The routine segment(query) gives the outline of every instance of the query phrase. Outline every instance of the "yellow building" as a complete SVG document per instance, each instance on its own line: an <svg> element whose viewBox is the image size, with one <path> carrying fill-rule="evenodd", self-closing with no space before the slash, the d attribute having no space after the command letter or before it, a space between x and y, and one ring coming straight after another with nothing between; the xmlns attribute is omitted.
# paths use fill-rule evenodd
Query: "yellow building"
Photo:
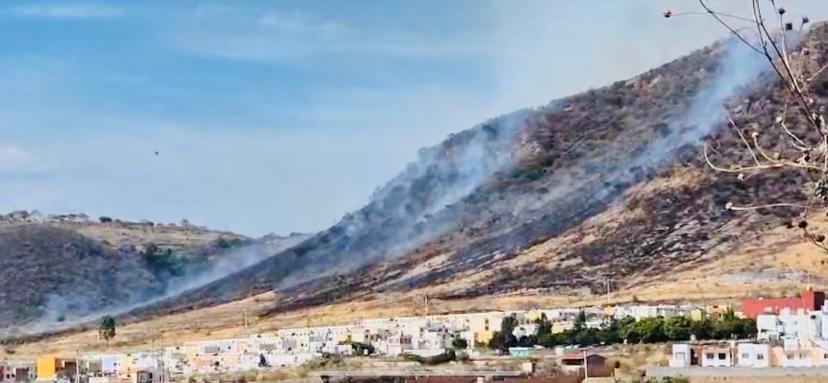
<svg viewBox="0 0 828 383"><path fill-rule="evenodd" d="M47 356L43 357L38 357L36 361L37 373L37 381L55 381L62 372L63 372L66 361L52 356ZM72 364L73 370L75 363L73 359Z"/></svg>
<svg viewBox="0 0 828 383"><path fill-rule="evenodd" d="M558 321L552 323L551 333L556 334L561 333L565 331L572 330L574 327L574 323L569 321Z"/></svg>
<svg viewBox="0 0 828 383"><path fill-rule="evenodd" d="M477 343L486 343L490 342L493 337L493 331L488 331L484 330L482 331L478 331L473 333L474 335L474 341Z"/></svg>
<svg viewBox="0 0 828 383"><path fill-rule="evenodd" d="M604 306L603 309L603 314L609 317L614 317L616 311L616 307L614 306Z"/></svg>
<svg viewBox="0 0 828 383"><path fill-rule="evenodd" d="M705 312L705 311L699 308L695 308L689 311L689 316L691 320L696 321L701 321L704 317L706 313Z"/></svg>
<svg viewBox="0 0 828 383"><path fill-rule="evenodd" d="M534 322L540 320L544 313L540 310L536 309L532 309L526 313L526 317L529 321Z"/></svg>

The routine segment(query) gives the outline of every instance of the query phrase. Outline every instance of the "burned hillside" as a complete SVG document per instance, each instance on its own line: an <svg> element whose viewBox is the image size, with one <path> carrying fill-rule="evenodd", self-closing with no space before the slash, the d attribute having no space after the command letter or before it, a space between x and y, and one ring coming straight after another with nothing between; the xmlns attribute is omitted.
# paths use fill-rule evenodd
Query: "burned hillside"
<svg viewBox="0 0 828 383"><path fill-rule="evenodd" d="M796 172L776 172L740 179L737 175L715 173L705 163L702 144L709 144L711 161L730 163L749 160L736 128L748 135L759 126L770 126L784 105L785 93L760 58L743 55L730 42L722 42L625 81L495 119L453 136L439 146L424 150L419 161L378 191L367 206L346 216L332 228L249 269L148 309L181 310L215 304L271 290L286 292L271 312L347 300L370 298L371 294L429 289L467 279L475 282L434 293L444 299L521 291L569 292L584 288L601 290L605 274L611 274L619 287L644 274L658 279L674 268L694 267L702 255L731 250L759 228L779 225L799 213L788 208L762 209L752 213L737 213L726 209L727 204L751 204L757 196L774 201L797 199L808 184L807 175ZM818 68L826 64L828 26L821 24L810 29L794 56L805 65ZM786 151L769 135L760 138L769 149ZM814 79L815 88L825 89L828 73ZM819 92L818 107L825 108L825 95ZM726 117L730 115L736 126L729 125Z"/></svg>

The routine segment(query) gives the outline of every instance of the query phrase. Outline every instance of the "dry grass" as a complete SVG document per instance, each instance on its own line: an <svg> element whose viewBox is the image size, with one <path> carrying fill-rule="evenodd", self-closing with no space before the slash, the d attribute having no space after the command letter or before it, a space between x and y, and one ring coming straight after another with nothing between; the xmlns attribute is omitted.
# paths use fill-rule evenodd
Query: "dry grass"
<svg viewBox="0 0 828 383"><path fill-rule="evenodd" d="M797 229L774 227L756 232L741 241L742 245L735 251L727 252L715 249L691 264L682 265L668 274L635 278L609 297L610 304L625 303L635 300L657 302L731 303L744 296L767 295L789 295L810 285L817 289L828 289L828 265L824 264L828 256L817 248L806 243ZM376 294L364 299L280 313L266 317L256 317L255 313L278 307L279 297L276 293L266 293L240 301L209 308L154 318L120 327L110 350L124 350L176 344L195 339L240 337L248 333L272 331L280 328L350 323L364 318L424 315L423 295L433 296L485 283L497 273L497 269L461 272L448 283L404 292ZM429 299L429 313L446 313L593 305L607 303L606 295L575 291L561 293L528 290L508 294L449 300ZM619 214L636 214L628 210L611 209L592 218L583 225L579 237L569 232L529 248L504 263L513 268L529 263L578 263L579 259L561 260L559 249L577 242L590 240L590 230L605 225L611 225ZM93 330L15 347L16 356L50 353L74 353L76 349L104 351L104 346ZM409 275L426 273L441 267L447 257L438 256L410 271ZM698 175L688 173L661 185L648 184L645 188L672 188L679 184L692 181ZM824 217L813 217L809 222L811 228L818 232L826 232L828 225ZM105 229L96 224L94 237L109 237L119 235L114 228ZM650 193L654 191L637 188L629 193ZM249 327L243 327L245 312L249 313ZM158 235L187 235L162 232Z"/></svg>
<svg viewBox="0 0 828 383"><path fill-rule="evenodd" d="M774 228L762 234L761 240L751 241L738 252L707 255L699 266L664 276L656 280L643 280L611 295L611 303L624 303L637 299L641 301L691 301L713 303L733 302L735 298L752 295L788 294L804 287L809 278L814 288L828 290L828 271L821 261L826 257L817 248L801 242L795 229ZM480 275L462 276L449 286L437 286L400 293L377 295L372 299L340 303L282 313L266 318L255 317L254 313L273 306L278 300L278 295L270 293L219 306L160 317L151 320L128 324L118 329L118 335L110 350L122 350L175 344L196 339L238 337L250 332L261 332L290 327L349 323L363 318L420 315L425 313L422 296L475 281ZM606 303L606 295L588 295L534 294L529 291L521 294L499 295L456 300L429 300L429 313L467 312L545 307L580 306ZM73 353L76 349L101 351L105 348L93 330L21 346L15 348L16 356L48 353ZM250 313L248 329L243 327L245 311ZM814 222L814 226L826 226L824 222ZM790 275L799 275L801 279L792 279Z"/></svg>

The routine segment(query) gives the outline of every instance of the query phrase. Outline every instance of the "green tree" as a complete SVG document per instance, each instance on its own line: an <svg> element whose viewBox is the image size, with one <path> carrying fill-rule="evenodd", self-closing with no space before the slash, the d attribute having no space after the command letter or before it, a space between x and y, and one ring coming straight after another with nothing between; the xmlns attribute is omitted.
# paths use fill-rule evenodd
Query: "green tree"
<svg viewBox="0 0 828 383"><path fill-rule="evenodd" d="M640 341L641 337L636 327L636 322L634 318L628 316L621 319L618 323L618 334L620 339L629 343L637 343Z"/></svg>
<svg viewBox="0 0 828 383"><path fill-rule="evenodd" d="M370 344L363 343L359 342L352 342L351 345L353 351L355 355L364 356L370 355L375 352L375 348Z"/></svg>
<svg viewBox="0 0 828 383"><path fill-rule="evenodd" d="M664 320L664 332L667 338L671 340L689 340L692 330L692 321L688 318L684 316L674 316Z"/></svg>
<svg viewBox="0 0 828 383"><path fill-rule="evenodd" d="M746 318L744 319L737 317L731 308L728 309L722 317L712 321L710 326L711 328L710 337L717 339L746 338L752 337L756 332L755 321Z"/></svg>
<svg viewBox="0 0 828 383"><path fill-rule="evenodd" d="M577 333L581 331L586 328L586 323L587 319L585 311L581 310L580 310L574 321L573 326L573 331Z"/></svg>
<svg viewBox="0 0 828 383"><path fill-rule="evenodd" d="M154 243L148 243L140 254L147 268L155 275L163 277L178 276L183 273L183 268L179 259L175 256L170 248L162 249Z"/></svg>
<svg viewBox="0 0 828 383"><path fill-rule="evenodd" d="M506 352L511 347L518 345L518 340L513 333L515 328L517 327L517 319L513 314L504 318L501 323L501 327L500 331L495 332L490 342L490 348L499 350L502 352Z"/></svg>
<svg viewBox="0 0 828 383"><path fill-rule="evenodd" d="M701 320L691 322L691 333L698 339L712 339L713 331L713 321L705 315Z"/></svg>
<svg viewBox="0 0 828 383"><path fill-rule="evenodd" d="M614 318L611 319L603 323L598 334L598 342L604 344L610 344L621 343L622 341L620 334L620 322Z"/></svg>
<svg viewBox="0 0 828 383"><path fill-rule="evenodd" d="M103 317L99 325L99 336L105 340L108 346L110 340L116 336L116 321L114 317L108 315Z"/></svg>
<svg viewBox="0 0 828 383"><path fill-rule="evenodd" d="M548 319L545 313L535 320L536 325L537 323L536 333L535 335L539 337L543 334L551 334L552 328L552 324Z"/></svg>
<svg viewBox="0 0 828 383"><path fill-rule="evenodd" d="M572 337L572 343L584 346L592 345L598 343L599 335L598 337L599 332L597 329L584 327L579 331L575 331Z"/></svg>
<svg viewBox="0 0 828 383"><path fill-rule="evenodd" d="M459 336L454 336L452 340L452 347L456 350L465 350L468 346L468 341L465 339Z"/></svg>
<svg viewBox="0 0 828 383"><path fill-rule="evenodd" d="M664 332L664 321L662 317L648 317L636 322L634 326L635 330L639 336L639 341L645 343L653 343L668 340Z"/></svg>

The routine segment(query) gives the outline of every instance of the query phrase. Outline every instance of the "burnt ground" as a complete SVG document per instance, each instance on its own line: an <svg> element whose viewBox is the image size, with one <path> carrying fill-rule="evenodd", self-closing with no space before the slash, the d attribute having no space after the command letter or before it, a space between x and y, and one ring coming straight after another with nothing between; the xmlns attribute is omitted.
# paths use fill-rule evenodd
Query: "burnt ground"
<svg viewBox="0 0 828 383"><path fill-rule="evenodd" d="M767 209L748 214L737 214L724 208L726 203L745 204L798 200L810 181L808 173L777 172L737 179L734 175L711 172L702 158L702 144L710 145L712 161L723 164L744 163L751 160L734 128L721 123L699 142L679 146L655 166L645 161L654 149L652 143L670 140L695 128L683 119L695 96L722 70L719 60L724 48L716 44L634 78L558 101L547 107L502 117L455 136L433 149L421 167L414 165L379 191L366 207L343 218L339 224L296 247L237 274L137 313L175 312L213 305L267 291L280 290L285 297L262 315L335 302L360 299L376 293L400 292L452 282L462 275L496 270L485 281L444 294L440 298L474 297L528 289L564 291L585 287L600 291L605 273L614 275L619 286L641 276L661 277L678 268L694 267L706 253L737 248L745 236L769 226L778 226L800 213L789 209ZM771 130L774 120L784 107L785 93L771 76L758 77L754 89L724 106L745 135L759 131L761 144L770 150L789 153L792 149ZM505 149L513 159L512 165L494 172L469 195L434 214L429 213L445 182L459 178L456 154L481 137L491 158L501 158ZM828 63L828 26L822 24L810 32L797 59L815 68ZM562 246L553 250L559 259L574 261L551 264L541 260L512 267L511 261L531 247L566 236ZM516 118L523 127L514 141L502 139ZM406 278L406 272L433 260L440 266ZM814 89L828 89L828 72L814 80ZM792 128L807 140L817 138L800 123ZM592 225L589 220L609 212L611 224ZM816 109L828 106L827 92L817 92ZM588 231L595 238L582 242ZM692 180L677 181L691 173Z"/></svg>

